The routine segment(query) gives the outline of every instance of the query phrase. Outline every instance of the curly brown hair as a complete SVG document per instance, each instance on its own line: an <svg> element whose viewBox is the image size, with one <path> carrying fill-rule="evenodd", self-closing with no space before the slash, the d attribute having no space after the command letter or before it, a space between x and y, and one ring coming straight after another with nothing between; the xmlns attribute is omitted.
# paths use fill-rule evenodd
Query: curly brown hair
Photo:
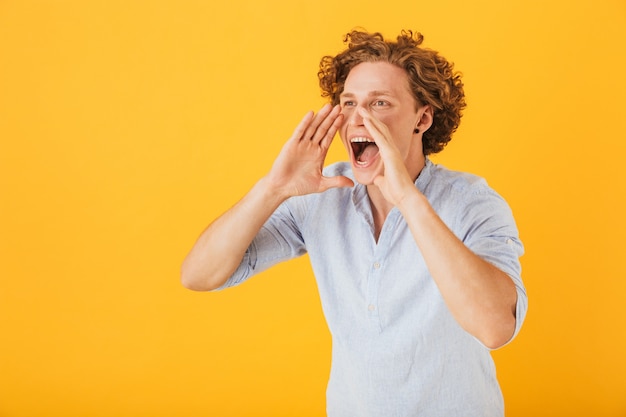
<svg viewBox="0 0 626 417"><path fill-rule="evenodd" d="M318 75L323 97L328 97L333 105L338 104L347 77L351 69L363 62L377 62L382 61L396 65L407 72L411 90L416 100L416 105L430 104L433 109L434 117L433 124L423 135L423 148L424 156L440 152L450 140L459 125L463 110L466 106L461 73L454 71L453 65L435 51L422 47L423 37L421 33L403 29L396 42L385 40L380 33L369 33L364 31L354 30L345 36L344 41L348 45L347 49L335 56L324 56L321 60Z"/></svg>

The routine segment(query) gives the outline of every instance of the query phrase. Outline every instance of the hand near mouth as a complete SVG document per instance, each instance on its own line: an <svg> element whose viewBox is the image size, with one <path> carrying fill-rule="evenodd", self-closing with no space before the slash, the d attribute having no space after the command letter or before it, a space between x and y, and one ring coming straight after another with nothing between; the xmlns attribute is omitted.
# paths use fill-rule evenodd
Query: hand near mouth
<svg viewBox="0 0 626 417"><path fill-rule="evenodd" d="M286 142L274 163L267 178L273 189L284 198L288 198L292 196L319 193L335 187L350 187L355 184L348 178L343 176L327 177L321 175L327 153L334 137L344 117L340 112L340 107L327 104L316 114L312 112L307 113L295 130L290 139Z"/></svg>
<svg viewBox="0 0 626 417"><path fill-rule="evenodd" d="M386 200L396 206L402 201L407 194L415 192L414 182L410 175L400 152L391 139L391 135L387 126L375 117L368 111L362 108L357 109L363 120L364 125L374 140L379 149L380 157L383 163L383 169L381 173L374 178L373 182L380 190Z"/></svg>

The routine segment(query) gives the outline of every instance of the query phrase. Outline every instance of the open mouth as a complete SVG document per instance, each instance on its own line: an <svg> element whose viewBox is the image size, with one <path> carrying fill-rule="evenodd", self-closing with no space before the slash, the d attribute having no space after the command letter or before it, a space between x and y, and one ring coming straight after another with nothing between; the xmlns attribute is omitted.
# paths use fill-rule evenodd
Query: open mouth
<svg viewBox="0 0 626 417"><path fill-rule="evenodd" d="M352 138L350 142L355 161L357 165L368 165L378 154L379 150L377 146L372 139L365 137L356 137Z"/></svg>

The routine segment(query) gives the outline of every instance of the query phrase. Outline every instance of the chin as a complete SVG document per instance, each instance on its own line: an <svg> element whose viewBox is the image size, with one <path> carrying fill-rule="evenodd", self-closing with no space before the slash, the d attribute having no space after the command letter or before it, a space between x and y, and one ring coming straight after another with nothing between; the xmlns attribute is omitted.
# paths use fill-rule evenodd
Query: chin
<svg viewBox="0 0 626 417"><path fill-rule="evenodd" d="M371 178L362 178L359 176L355 176L355 180L358 184L366 186L374 185L373 179Z"/></svg>
<svg viewBox="0 0 626 417"><path fill-rule="evenodd" d="M382 174L382 169L375 166L370 166L366 168L359 167L359 166L353 163L352 168L354 179L360 184L368 186L369 185L374 185L374 179Z"/></svg>

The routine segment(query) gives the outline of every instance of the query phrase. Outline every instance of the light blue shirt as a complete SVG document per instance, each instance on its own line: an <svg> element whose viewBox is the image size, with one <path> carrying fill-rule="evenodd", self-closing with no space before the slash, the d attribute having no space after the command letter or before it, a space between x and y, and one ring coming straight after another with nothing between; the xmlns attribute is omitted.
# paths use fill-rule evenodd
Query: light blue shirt
<svg viewBox="0 0 626 417"><path fill-rule="evenodd" d="M504 415L503 401L489 349L460 327L449 311L399 210L395 208L388 214L377 243L374 237L374 224L366 188L359 184L352 188L332 189L323 193L291 198L281 205L255 238L238 269L222 288L237 285L253 275L279 262L308 253L317 281L323 310L332 338L332 366L327 391L327 412L329 417L363 417L440 416L487 417ZM475 253L497 266L511 277L517 288L516 335L521 327L527 308L527 298L521 278L519 258L524 252L510 208L506 202L479 177L446 169L427 160L415 184L449 228ZM325 176L343 175L353 178L348 163L338 163L325 168Z"/></svg>

